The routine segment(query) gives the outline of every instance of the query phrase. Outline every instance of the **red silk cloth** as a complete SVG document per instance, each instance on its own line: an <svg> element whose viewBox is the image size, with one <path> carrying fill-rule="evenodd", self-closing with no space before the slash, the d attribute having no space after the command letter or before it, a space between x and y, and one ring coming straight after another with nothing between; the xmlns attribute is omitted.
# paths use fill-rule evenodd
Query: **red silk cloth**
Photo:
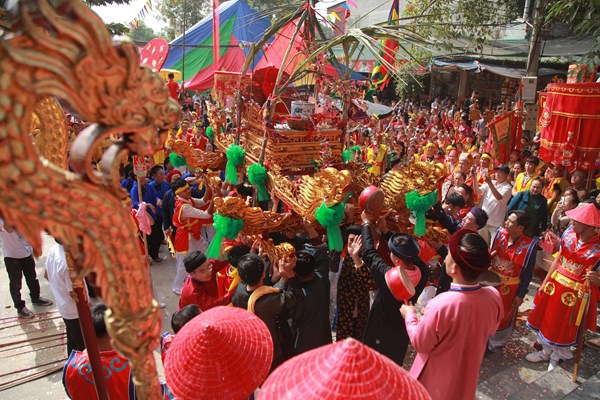
<svg viewBox="0 0 600 400"><path fill-rule="evenodd" d="M540 157L545 161L563 163L569 170L578 169L588 170L594 168L600 155L600 83L579 83L575 84L549 84L544 103L540 109L539 124L541 128L541 140Z"/></svg>

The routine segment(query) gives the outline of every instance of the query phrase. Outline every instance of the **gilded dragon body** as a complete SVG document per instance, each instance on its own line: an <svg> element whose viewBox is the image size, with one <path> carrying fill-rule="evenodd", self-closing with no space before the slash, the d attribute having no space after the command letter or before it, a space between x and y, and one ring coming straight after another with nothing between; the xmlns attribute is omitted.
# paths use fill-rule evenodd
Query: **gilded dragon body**
<svg viewBox="0 0 600 400"><path fill-rule="evenodd" d="M179 117L178 105L169 97L163 82L147 68L139 66L138 55L133 44L125 42L113 43L101 20L78 0L65 0L55 10L44 0L28 0L17 3L19 10L8 10L14 13L11 32L0 38L0 215L18 230L33 246L36 253L41 254L41 231L45 230L62 241L81 269L81 275L94 271L104 299L110 309L106 317L108 327L115 349L130 359L138 396L142 399L160 399L160 393L152 351L158 345L161 315L153 299L146 262L140 252L136 229L123 203L116 179L116 167L124 153L151 154L164 142L166 130L175 125ZM30 138L33 111L37 101L48 96L58 96L85 120L95 122L79 135L71 148L71 165L75 172L70 172L40 157ZM112 134L120 134L123 140L111 146L101 160L102 174L91 167L91 158L96 146ZM46 141L45 146L52 146L53 151L65 153L68 141L66 129L63 135Z"/></svg>

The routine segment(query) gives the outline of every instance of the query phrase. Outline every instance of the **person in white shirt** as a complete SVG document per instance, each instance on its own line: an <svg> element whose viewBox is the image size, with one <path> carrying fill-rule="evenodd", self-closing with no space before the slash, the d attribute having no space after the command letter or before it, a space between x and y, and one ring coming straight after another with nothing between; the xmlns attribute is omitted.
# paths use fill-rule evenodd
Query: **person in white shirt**
<svg viewBox="0 0 600 400"><path fill-rule="evenodd" d="M13 227L0 220L0 238L2 241L2 250L5 264L9 279L9 290L18 315L21 318L29 319L34 317L34 313L27 308L25 301L21 298L22 278L24 274L26 282L29 289L32 303L38 306L51 306L53 302L40 296L40 286L35 269L35 262L32 253L32 246L16 232Z"/></svg>
<svg viewBox="0 0 600 400"><path fill-rule="evenodd" d="M485 182L480 187L475 180L475 190L483 198L481 207L488 215L488 220L484 228L480 229L479 233L489 245L497 230L502 227L504 222L512 192L512 187L508 179L510 171L509 167L505 165L500 165L494 168L495 174L495 181L490 175L485 174L484 178Z"/></svg>
<svg viewBox="0 0 600 400"><path fill-rule="evenodd" d="M73 290L63 246L57 243L49 252L46 259L46 277L50 285L56 304L58 311L63 319L66 327L67 341L67 354L70 355L73 350L84 351L85 345L78 317L76 294Z"/></svg>

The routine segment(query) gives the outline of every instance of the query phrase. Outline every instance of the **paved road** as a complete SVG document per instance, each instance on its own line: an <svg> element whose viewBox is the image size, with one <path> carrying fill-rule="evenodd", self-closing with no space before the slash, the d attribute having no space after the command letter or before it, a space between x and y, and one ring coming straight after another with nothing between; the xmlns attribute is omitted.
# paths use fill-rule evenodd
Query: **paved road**
<svg viewBox="0 0 600 400"><path fill-rule="evenodd" d="M530 400L534 399L553 400L569 400L600 399L600 351L584 348L578 383L572 383L571 378L573 367L572 362L565 362L549 374L546 370L547 364L532 364L524 361L525 355L532 350L531 344L534 338L531 332L520 322L516 332L504 352L486 356L482 365L478 390L477 399L487 400L492 399L509 399ZM61 400L66 398L61 380L61 373L56 373L28 383L0 392L0 398L26 400L32 399ZM167 253L164 245L160 255L165 258L163 262L152 266L153 279L158 293L158 299L167 305L163 312L162 331L170 331L170 317L177 307L178 297L171 292L171 282L175 274L175 262ZM0 308L0 318L16 315L8 290L8 279L2 261L0 265L0 302L4 306ZM42 296L52 298L51 293L47 283L43 277L43 268L47 251L53 244L52 238L44 237L44 255L37 260L37 269L42 289ZM53 307L31 307L32 311L43 312L56 309ZM520 309L525 310L531 306L531 296L527 296L524 304ZM30 306L25 282L22 294ZM529 293L535 293L538 282L533 283ZM409 369L412 357L408 356L405 367Z"/></svg>

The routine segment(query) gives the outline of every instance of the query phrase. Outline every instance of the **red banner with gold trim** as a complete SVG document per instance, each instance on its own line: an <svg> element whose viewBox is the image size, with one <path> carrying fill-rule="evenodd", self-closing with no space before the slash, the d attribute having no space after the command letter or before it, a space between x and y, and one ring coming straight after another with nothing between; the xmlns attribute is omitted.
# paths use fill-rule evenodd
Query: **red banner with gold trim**
<svg viewBox="0 0 600 400"><path fill-rule="evenodd" d="M509 153L514 149L520 149L520 144L522 133L522 117L520 113L514 110L497 117L487 125L490 133L486 149L500 164L504 164L508 163Z"/></svg>
<svg viewBox="0 0 600 400"><path fill-rule="evenodd" d="M544 108L540 111L541 141L540 156L544 161L548 161L561 163L571 170L576 168L586 170L593 168L600 153L600 83L586 83L584 84L549 84Z"/></svg>

